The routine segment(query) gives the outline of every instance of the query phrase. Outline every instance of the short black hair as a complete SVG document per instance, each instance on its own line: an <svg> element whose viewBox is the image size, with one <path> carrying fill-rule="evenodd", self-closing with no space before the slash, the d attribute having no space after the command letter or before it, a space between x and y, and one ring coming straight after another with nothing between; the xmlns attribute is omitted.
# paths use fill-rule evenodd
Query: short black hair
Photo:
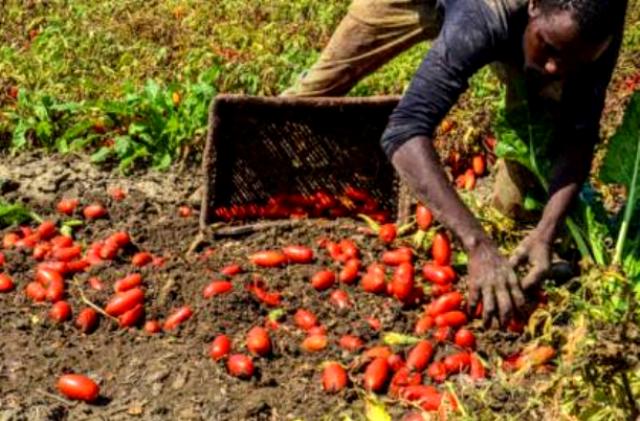
<svg viewBox="0 0 640 421"><path fill-rule="evenodd" d="M543 14L553 13L560 11L567 11L571 12L578 25L578 29L583 39L593 42L600 42L605 40L623 25L628 1L626 0L534 0L537 6Z"/></svg>

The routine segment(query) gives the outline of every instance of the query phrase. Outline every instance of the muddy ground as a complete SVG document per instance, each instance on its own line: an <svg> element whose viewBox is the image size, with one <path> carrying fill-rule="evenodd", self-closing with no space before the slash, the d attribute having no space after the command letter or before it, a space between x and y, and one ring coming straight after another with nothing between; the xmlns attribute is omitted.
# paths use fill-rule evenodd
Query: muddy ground
<svg viewBox="0 0 640 421"><path fill-rule="evenodd" d="M420 309L403 309L396 300L364 293L356 286L345 287L355 305L348 311L338 311L328 300L329 292L318 293L309 285L309 276L321 267L335 265L316 244L317 238L352 238L361 247L364 263L374 261L384 249L379 242L357 229L363 224L347 219L332 221L303 221L286 228L275 228L239 238L225 238L211 241L212 254L185 254L198 230L197 211L190 218L179 217L177 209L182 204L198 205L198 169L168 175L149 173L123 179L117 172L100 170L87 164L85 158L26 155L1 159L0 177L6 178L4 199L25 201L42 216L62 222L52 208L61 197L79 197L83 205L99 200L109 208L109 217L77 228L74 238L86 245L119 229L130 232L135 246L113 262L77 276L68 282L67 297L75 313L86 306L79 291L90 301L103 307L111 293L113 281L135 270L130 264L131 255L138 248L166 258L164 267L143 267L146 319L163 320L173 308L190 304L196 315L174 333L147 334L141 329L120 329L114 322L103 317L97 330L85 336L69 322L57 326L46 317L50 305L34 305L23 293L25 285L33 279L35 262L27 252L6 250L6 272L12 275L17 286L14 292L0 296L0 352L0 419L21 420L93 419L178 419L237 420L336 419L344 413L358 420L362 417L361 389L353 388L335 397L321 392L318 369L324 360L335 359L350 365L357 356L342 351L337 345L338 337L349 332L360 335L371 346L381 343L381 332L411 333ZM279 329L271 333L275 351L269 359L255 359L258 374L249 382L230 377L222 364L213 362L207 355L208 344L220 332L229 335L239 351L243 351L245 334L251 327L263 324L271 309L258 302L243 288L258 272L274 290L282 291L285 316ZM233 279L234 292L209 300L202 299L201 290L225 264L236 262L250 269L246 257L250 252L290 244L306 244L315 248L316 264L291 266L283 269L249 270ZM101 400L95 405L65 402L54 388L58 375L70 371L87 374L101 385ZM292 315L299 306L314 311L329 333L330 345L325 351L311 355L299 350L304 334L293 325ZM482 344L480 348L505 354L514 349L517 335L505 333ZM90 276L100 276L107 290L95 292L85 283ZM115 202L107 193L116 185L128 192L125 201ZM372 315L382 322L382 332L372 329L365 319ZM392 412L398 417L407 409L397 405ZM444 346L440 354L451 351Z"/></svg>

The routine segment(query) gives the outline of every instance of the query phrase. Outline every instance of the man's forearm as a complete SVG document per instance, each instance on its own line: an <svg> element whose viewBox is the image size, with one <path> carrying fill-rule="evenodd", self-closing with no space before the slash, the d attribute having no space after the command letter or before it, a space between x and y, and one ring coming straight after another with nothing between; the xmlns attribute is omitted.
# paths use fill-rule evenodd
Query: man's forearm
<svg viewBox="0 0 640 421"><path fill-rule="evenodd" d="M553 241L558 228L562 223L588 176L593 156L593 142L586 142L577 148L563 151L555 163L549 189L550 198L545 208L541 219L536 229L537 233L542 240L549 242Z"/></svg>
<svg viewBox="0 0 640 421"><path fill-rule="evenodd" d="M439 158L429 138L422 136L417 136L406 142L396 150L392 157L392 163L403 179L412 189L419 199L427 203L437 219L453 232L460 240L467 251L473 250L481 244L490 242L482 227L473 215L461 200L449 181L441 166Z"/></svg>

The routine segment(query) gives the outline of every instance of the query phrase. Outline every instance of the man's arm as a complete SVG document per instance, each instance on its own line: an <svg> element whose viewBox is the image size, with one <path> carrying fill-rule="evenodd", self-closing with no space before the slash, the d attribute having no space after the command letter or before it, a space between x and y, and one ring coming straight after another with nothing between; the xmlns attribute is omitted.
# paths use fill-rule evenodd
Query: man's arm
<svg viewBox="0 0 640 421"><path fill-rule="evenodd" d="M508 31L500 26L503 22L490 10L484 10L485 2L458 2L453 10L448 10L442 30L413 78L409 88L394 111L382 139L383 148L403 180L411 187L417 198L430 206L438 219L460 239L469 254L469 270L470 302L472 310L482 299L485 325L489 325L495 315L499 315L500 322L504 325L515 308L524 304L524 298L514 271L484 232L479 223L457 195L446 176L431 142L431 138L435 129L460 96L468 87L468 79L481 67L495 60L499 52L500 42L508 37Z"/></svg>
<svg viewBox="0 0 640 421"><path fill-rule="evenodd" d="M428 203L436 218L448 228L459 238L470 257L469 271L470 279L470 302L474 308L482 295L483 301L483 316L485 324L489 324L493 315L498 312L501 324L504 325L513 311L525 304L525 299L515 274L509 267L505 258L499 254L496 247L473 215L460 199L440 165L438 156L429 137L417 136L404 143L393 155L392 162L396 169L413 190L418 198Z"/></svg>
<svg viewBox="0 0 640 421"><path fill-rule="evenodd" d="M558 138L559 143L549 188L549 200L545 208L541 219L536 227L517 248L510 259L512 267L527 261L532 265L530 271L522 281L522 286L525 290L535 285L548 276L551 265L551 245L559 228L564 221L583 184L587 180L593 159L595 146L599 141L600 120L604 106L607 88L617 61L623 36L623 25L621 24L610 45L601 58L586 72L581 76L573 78L568 82L562 101L562 107L565 112L561 120L562 125Z"/></svg>

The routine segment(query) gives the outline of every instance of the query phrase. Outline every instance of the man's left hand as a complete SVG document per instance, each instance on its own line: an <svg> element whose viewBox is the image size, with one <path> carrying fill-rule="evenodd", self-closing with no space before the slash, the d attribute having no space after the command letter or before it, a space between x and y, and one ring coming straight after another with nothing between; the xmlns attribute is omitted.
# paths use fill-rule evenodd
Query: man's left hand
<svg viewBox="0 0 640 421"><path fill-rule="evenodd" d="M518 246L509 260L510 265L514 268L523 263L528 262L531 266L528 273L521 281L521 286L524 291L538 284L550 275L551 269L551 241L544 239L535 229Z"/></svg>

